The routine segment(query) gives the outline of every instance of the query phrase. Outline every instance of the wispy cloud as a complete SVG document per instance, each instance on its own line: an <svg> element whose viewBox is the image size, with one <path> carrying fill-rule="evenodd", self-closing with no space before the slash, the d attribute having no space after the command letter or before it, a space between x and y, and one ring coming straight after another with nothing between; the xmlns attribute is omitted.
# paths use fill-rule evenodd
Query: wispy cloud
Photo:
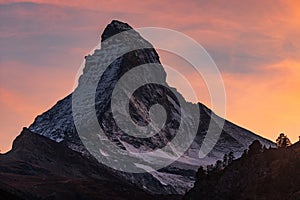
<svg viewBox="0 0 300 200"><path fill-rule="evenodd" d="M115 0L109 1L101 1L95 0L83 1L35 0L27 2L0 0L0 53L1 112L0 141L11 141L18 133L22 126L27 126L36 114L53 105L55 101L71 91L75 74L84 57L99 41L101 32L106 25L113 19L119 19L127 22L135 27L154 26L174 29L182 32L192 37L206 48L222 72L227 90L229 119L241 124L272 139L278 131L286 130L294 141L297 137L297 128L294 124L299 121L300 111L296 109L300 98L297 92L300 87L299 79L300 51L300 3L296 1L251 1L251 5L242 1L232 1L228 2L220 0L208 1L141 1L137 0L121 2ZM186 70L186 74L200 92L201 99L209 104L209 94L203 95L204 85L198 81L190 71ZM276 126L266 119L274 119L279 110L284 119L276 118ZM287 104L276 109L276 105ZM164 60L172 60L165 56ZM181 69L185 70L183 63ZM287 110L282 109L286 106Z"/></svg>

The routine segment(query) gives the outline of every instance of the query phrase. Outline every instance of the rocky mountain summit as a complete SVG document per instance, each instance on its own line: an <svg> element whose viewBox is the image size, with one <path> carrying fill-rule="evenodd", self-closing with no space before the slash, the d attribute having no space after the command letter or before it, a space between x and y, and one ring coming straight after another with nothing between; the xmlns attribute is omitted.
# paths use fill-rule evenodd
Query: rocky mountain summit
<svg viewBox="0 0 300 200"><path fill-rule="evenodd" d="M72 176L77 176L78 166L64 163L65 150L69 153L80 157L80 162L89 162L93 159L93 165L98 165L106 171L97 171L92 175L107 173L126 183L150 194L183 194L193 186L195 174L199 166L211 164L222 158L225 153L233 152L238 158L243 152L254 140L258 140L267 147L274 146L274 143L259 136L230 122L225 120L224 127L220 127L213 116L217 116L212 111L200 102L196 104L186 102L183 96L166 83L166 74L154 47L129 25L114 19L105 29L101 37L101 49L95 49L94 54L85 56L85 66L79 79L78 86L73 93L60 100L50 109L37 117L27 132L31 132L26 137L33 137L37 134L49 139L49 144L59 144L59 152L54 148L48 149L50 156L43 151L39 152L45 163L54 167L47 167L46 173L50 174L61 165L68 165L67 169ZM186 138L191 137L192 130L196 127L196 135L192 143L182 156L177 158L175 154L179 146L172 146L172 153L156 153L157 160L174 157L175 162L158 170L148 170L152 163L146 157L142 158L145 164L129 163L123 168L140 167L145 173L129 173L115 170L96 161L93 152L87 150L86 143L96 147L97 155L103 160L114 158L117 152L105 146L99 146L94 143L98 138L98 133L91 129L91 124L95 124L91 117L93 113L86 111L74 113L74 108L80 108L86 106L95 109L97 123L105 134L104 142L110 142L123 151L131 151L140 153L158 150L168 145L176 136L181 125ZM117 101L115 106L121 110L112 108L113 92L117 85L119 80L132 70L142 65L146 65L145 71L139 73L119 88L119 94L128 97L130 117L137 125L147 127L151 122L150 112L152 105L160 104L166 111L166 119L163 128L154 133L149 132L150 136L145 138L132 136L119 127L123 124L118 124L114 118L116 116L126 120L126 116L122 110L122 101ZM221 134L219 140L210 153L205 158L199 159L199 151L210 125ZM0 159L4 163L7 157L11 157L12 161L18 148L18 156L30 156L29 152L19 146L27 146L22 142L16 140L12 151ZM27 167L33 173L38 173L40 162L29 159L21 162L17 161L12 165ZM162 84L145 84L129 95L129 85L147 80L157 80ZM62 160L58 163L51 161L53 154L59 154ZM79 101L74 106L74 99L78 91L83 91ZM78 133L81 128L90 138L87 139ZM123 32L121 39L112 37ZM120 160L114 159L117 166ZM95 91L89 90L95 86ZM78 128L75 124L83 125ZM9 181L10 186L15 185ZM178 102L183 102L184 106ZM196 116L200 116L198 121ZM99 73L103 76L98 77Z"/></svg>
<svg viewBox="0 0 300 200"><path fill-rule="evenodd" d="M101 49L96 49L92 55L86 56L85 68L79 80L78 89L82 84L93 85L97 85L95 97L95 108L99 124L106 134L107 138L120 148L138 151L149 151L164 147L174 136L180 122L181 112L177 97L184 101L183 97L174 89L169 89L166 80L166 74L160 63L158 54L149 42L145 40L135 31L128 24L114 20L105 29L101 37ZM226 123L222 132L220 139L214 149L207 158L200 160L198 154L201 145L204 138L210 122L215 123L211 119L211 111L201 103L197 104L193 104L186 102L190 110L197 111L196 106L199 107L200 115L200 123L196 121L194 116L199 113L184 117L189 118L186 130L188 137L190 127L199 125L198 133L193 143L186 153L177 161L165 169L163 169L159 172L152 172L151 176L159 181L164 186L150 191L155 192L183 193L186 189L190 187L193 179L193 172L196 166L212 162L221 157L228 151L233 151L238 156L255 139L259 139L267 145L272 145L272 143L230 123ZM112 116L112 111L110 106L112 94L118 80L125 74L132 69L143 64L148 64L147 71L134 77L134 82L144 79L161 79L166 83L162 86L158 86L153 84L148 84L138 89L130 99L130 106L131 116L138 124L147 124L149 116L149 109L153 104L158 103L163 106L168 112L168 118L164 128L157 134L148 138L137 138L127 134L119 128ZM63 99L48 111L37 117L35 122L28 128L33 132L43 135L58 142L64 142L73 150L88 154L78 135L73 121L74 113L72 113L72 94ZM147 48L131 51L119 57L111 63L106 63L110 58L116 54L119 49L130 49L138 46L147 47ZM135 180L136 175L126 174L123 175L128 179L134 182L140 182L140 180ZM117 34L125 32L120 39L107 40ZM85 107L86 101L86 97L94 94L84 93L85 98L81 102ZM97 73L104 73L99 81L96 76ZM216 131L222 128L215 124ZM121 91L126 93L127 89L126 86ZM103 152L105 158L110 153ZM91 120L87 116L84 122ZM152 180L148 178L142 181ZM149 65L153 63L156 67ZM174 93L177 93L176 98Z"/></svg>

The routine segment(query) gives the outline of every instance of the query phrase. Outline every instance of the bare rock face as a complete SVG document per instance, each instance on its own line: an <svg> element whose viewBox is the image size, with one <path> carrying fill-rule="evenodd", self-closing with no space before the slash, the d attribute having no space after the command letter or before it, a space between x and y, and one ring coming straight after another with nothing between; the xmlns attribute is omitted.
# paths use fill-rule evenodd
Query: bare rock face
<svg viewBox="0 0 300 200"><path fill-rule="evenodd" d="M85 67L81 76L76 90L80 90L83 85L97 85L95 94L86 92L81 102L82 106L87 103L86 99L94 97L97 119L107 138L121 149L142 152L155 150L163 147L175 137L183 113L192 113L185 116L187 122L184 125L187 137L189 137L189 127L198 126L197 134L192 144L182 157L170 165L158 171L141 174L133 174L111 170L115 175L152 193L167 194L182 194L193 186L194 178L196 171L200 165L212 164L217 160L222 158L225 153L233 152L237 158L255 139L267 146L273 146L273 143L226 120L224 127L218 127L217 123L212 120L212 111L201 103L193 104L185 101L181 94L177 92L175 88L170 88L166 82L166 74L160 62L158 54L150 43L144 39L133 29L128 24L114 20L105 29L101 37L101 49L96 49L93 54L85 57ZM162 85L148 84L138 89L129 98L130 115L134 122L140 125L149 125L149 110L151 106L158 103L163 106L167 113L167 119L164 128L149 138L137 138L124 132L116 123L112 115L111 100L113 91L119 79L130 70L145 64L149 65L147 70L132 79L132 82L147 79L156 79L163 83ZM84 156L88 158L92 157L83 144L74 125L74 118L76 114L72 113L72 93L44 113L38 116L30 126L29 130L64 145L75 152L79 152ZM222 132L217 144L209 155L203 159L199 159L198 153L208 129L209 123L213 123L216 130ZM147 48L135 50L118 56L118 50L130 49L136 47L142 46ZM121 40L109 40L112 36L126 31ZM119 92L125 95L128 89L125 84ZM200 110L200 121L196 120L195 115L199 115L192 110ZM182 110L178 102L183 101L187 110ZM118 57L113 62L109 62L114 55ZM109 156L109 153L103 153L102 157ZM98 80L98 73L104 74ZM86 117L85 122L89 122L90 118ZM122 116L122 112L117 113Z"/></svg>

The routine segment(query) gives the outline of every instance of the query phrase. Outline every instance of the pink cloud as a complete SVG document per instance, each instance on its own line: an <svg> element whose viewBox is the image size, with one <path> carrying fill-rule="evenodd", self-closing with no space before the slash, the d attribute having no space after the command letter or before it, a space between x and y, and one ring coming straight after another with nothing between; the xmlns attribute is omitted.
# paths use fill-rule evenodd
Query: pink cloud
<svg viewBox="0 0 300 200"><path fill-rule="evenodd" d="M77 1L44 1L34 0L32 4L13 1L0 0L0 14L2 26L0 33L1 55L0 60L1 106L1 118L3 123L0 130L2 145L10 146L11 141L19 132L22 126L27 126L37 114L45 110L72 90L73 79L83 58L99 41L100 34L105 25L115 18L125 21L135 27L154 26L170 28L181 31L195 39L207 49L220 68L224 77L228 100L228 115L231 120L272 139L279 130L285 129L295 142L297 133L296 121L299 121L300 111L296 109L299 101L298 91L300 86L299 82L300 38L300 6L298 1L253 1L250 5L237 1L230 3L219 0L213 1L130 1L122 3L118 1L103 1L91 0L84 3ZM209 95L205 92L206 86L199 78L184 68L185 64L178 66L199 91L200 100L209 106ZM262 123L263 119L274 119L276 125L272 124L272 120ZM284 106L276 108L284 103L287 107L285 112ZM163 59L168 60L167 55L162 55Z"/></svg>

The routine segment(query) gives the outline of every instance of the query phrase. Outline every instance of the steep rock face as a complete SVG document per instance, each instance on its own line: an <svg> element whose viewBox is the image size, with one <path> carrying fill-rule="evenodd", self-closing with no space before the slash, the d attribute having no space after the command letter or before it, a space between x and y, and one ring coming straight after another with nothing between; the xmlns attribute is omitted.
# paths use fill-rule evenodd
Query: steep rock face
<svg viewBox="0 0 300 200"><path fill-rule="evenodd" d="M169 166L155 172L140 174L132 174L120 172L114 172L129 181L154 193L178 193L182 194L188 189L192 187L195 173L199 165L205 165L210 164L223 157L224 154L233 151L237 157L250 145L253 140L257 139L267 146L273 145L273 143L260 137L255 134L226 121L223 130L211 117L213 112L201 103L195 104L187 103L184 99L174 88L170 88L165 81L166 77L165 71L160 64L159 57L152 45L141 37L138 33L131 28L128 24L114 20L107 26L102 35L101 42L101 49L96 49L92 55L86 56L85 67L79 81L79 87L84 84L97 85L96 94L85 93L85 98L95 97L95 105L98 121L101 127L104 131L108 139L120 148L142 152L155 150L165 146L168 142L174 138L183 113L192 113L184 116L187 122L184 124L187 136L189 138L189 127L194 127L199 124L197 134L192 144L182 157ZM163 86L152 84L148 84L136 91L133 96L129 97L130 101L130 113L133 120L140 125L144 125L149 123L149 108L157 102L164 107L167 112L167 120L163 129L153 136L148 138L137 138L127 134L119 128L112 116L111 104L111 96L118 80L131 69L144 64L154 64L156 67L149 66L142 76L138 76L134 77L133 81L156 78L164 82ZM36 118L34 122L29 128L32 132L40 134L57 142L63 143L73 150L80 152L87 156L91 156L82 143L75 128L72 110L72 94L55 104L52 108ZM203 159L199 159L199 150L206 134L210 122L214 125L215 131L223 131L216 145L209 155ZM112 56L118 55L118 51L132 48L132 46L146 46L148 48L131 51L123 55L116 58L112 63L108 63ZM127 30L131 31L123 35L123 40L106 40L112 36ZM195 120L197 113L190 112L198 106L200 113L200 122ZM179 101L184 101L189 112L182 111L179 105ZM126 93L127 91L126 84L121 92ZM97 74L103 73L102 77L98 80ZM88 122L90 117L87 117L83 122ZM87 102L83 98L82 105ZM159 184L153 184L156 180ZM124 115L121 112L117 114Z"/></svg>

